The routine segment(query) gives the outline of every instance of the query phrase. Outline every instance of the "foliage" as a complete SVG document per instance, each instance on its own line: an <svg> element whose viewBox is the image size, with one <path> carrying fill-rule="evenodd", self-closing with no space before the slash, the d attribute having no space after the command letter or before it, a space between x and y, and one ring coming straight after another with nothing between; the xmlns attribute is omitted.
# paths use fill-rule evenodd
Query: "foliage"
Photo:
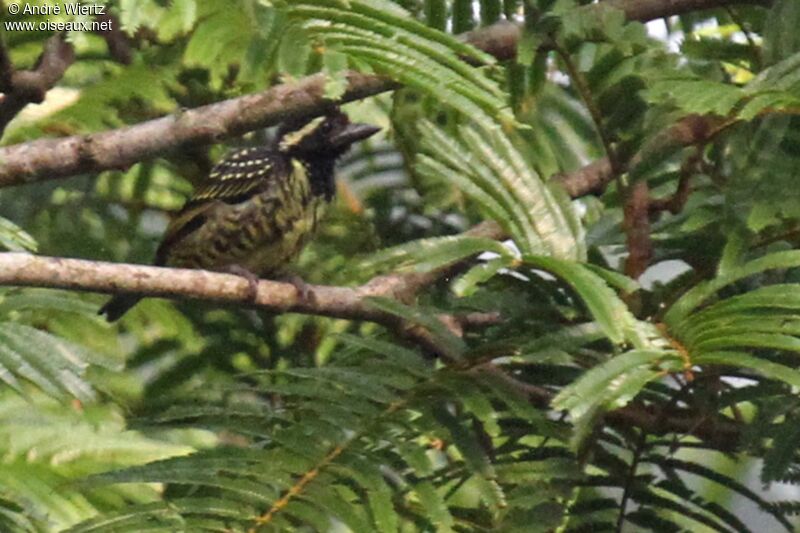
<svg viewBox="0 0 800 533"><path fill-rule="evenodd" d="M413 301L373 300L371 306L425 330L449 355L442 361L378 324L153 300L145 300L113 327L95 317L99 296L7 287L0 296L0 531L124 531L792 531L797 527L800 418L798 355L800 351L800 269L798 200L800 71L800 9L796 0L775 0L771 7L735 6L660 20L646 28L611 6L576 0L233 0L226 2L107 1L132 50L132 61L119 63L100 34L69 32L77 58L39 112L25 111L8 126L0 142L7 145L39 137L100 131L136 123L323 72L327 98L341 98L347 70L381 74L404 88L345 106L352 118L384 127L383 139L359 147L339 164L339 197L295 268L309 281L355 285L377 275L430 273L457 264ZM8 251L148 263L169 217L228 146L171 152L128 169L1 190L0 245ZM617 177L599 194L570 200L559 180L610 151L619 164ZM456 36L506 19L522 26L515 59L500 60ZM6 31L3 40L17 68L33 67L48 33ZM631 225L631 191L643 180L656 200L670 200L689 179L690 195L676 210L656 207ZM694 115L708 118L712 131L700 145L660 144L671 125ZM502 321L453 331L439 319L495 312ZM651 268L639 280L629 277L624 256L646 245ZM462 233L487 218L499 223L508 239L502 242ZM264 143L272 131L246 135L244 143ZM647 245L630 238L637 228L647 232ZM45 15L21 15L16 20L44 21Z"/></svg>

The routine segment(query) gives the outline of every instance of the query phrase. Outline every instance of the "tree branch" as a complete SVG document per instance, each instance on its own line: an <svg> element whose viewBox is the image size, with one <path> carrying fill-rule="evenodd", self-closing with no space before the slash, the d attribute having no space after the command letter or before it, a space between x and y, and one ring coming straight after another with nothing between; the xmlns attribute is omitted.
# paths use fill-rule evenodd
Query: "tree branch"
<svg viewBox="0 0 800 533"><path fill-rule="evenodd" d="M5 94L11 91L13 87L12 84L12 78L14 70L4 39L0 35L0 92Z"/></svg>
<svg viewBox="0 0 800 533"><path fill-rule="evenodd" d="M121 26L117 17L109 13L95 16L95 20L101 23L107 23L104 25L100 24L100 29L96 33L102 37L106 42L109 51L109 55L118 62L126 65L130 64L133 59L133 46L127 35L122 31Z"/></svg>
<svg viewBox="0 0 800 533"><path fill-rule="evenodd" d="M45 44L44 49L34 69L26 71L14 71L4 43L0 43L0 71L2 71L2 89L3 95L0 101L0 135L11 120L29 103L38 103L44 100L45 93L60 80L66 70L75 60L74 52L72 46L66 42L62 33L50 38Z"/></svg>
<svg viewBox="0 0 800 533"><path fill-rule="evenodd" d="M630 171L635 169L652 157L659 155L665 155L673 151L690 146L705 144L730 124L719 117L712 116L688 115L653 138L627 162L623 162L623 170ZM569 195L574 198L603 191L605 187L616 176L607 157L592 162L573 172L558 174L550 178L561 183Z"/></svg>
<svg viewBox="0 0 800 533"><path fill-rule="evenodd" d="M110 169L124 169L141 160L180 146L214 143L226 137L237 135L305 114L322 114L335 104L324 99L325 75L319 74L304 79L294 84L282 84L263 92L236 98L178 113L132 126L90 135L38 140L0 149L0 187ZM341 100L347 102L395 88L395 84L383 78L350 72L347 77L348 88Z"/></svg>
<svg viewBox="0 0 800 533"><path fill-rule="evenodd" d="M169 268L30 255L25 253L0 253L0 285L29 286L119 294L126 293L173 298L193 298L208 301L230 303L278 312L294 311L343 318L374 320L379 314L365 305L363 299L372 296L394 297L404 294L419 283L417 279L394 276L376 278L363 286L354 288L311 286L315 298L303 301L293 284L266 280L260 280L255 300L251 298L248 282L245 278L236 275L199 270Z"/></svg>
<svg viewBox="0 0 800 533"><path fill-rule="evenodd" d="M712 9L735 5L742 5L747 4L768 7L772 4L772 0L609 0L603 3L624 11L628 20L634 20L642 22L702 10Z"/></svg>
<svg viewBox="0 0 800 533"><path fill-rule="evenodd" d="M625 274L633 279L637 279L648 267L653 255L653 245L650 233L649 204L649 188L646 181L641 180L633 184L625 201L623 212L624 213L623 226L626 236L626 246L628 250L628 255L625 261Z"/></svg>
<svg viewBox="0 0 800 533"><path fill-rule="evenodd" d="M294 284L260 279L254 299L248 280L240 276L201 270L181 269L30 255L26 253L0 253L0 286L27 286L118 294L134 294L153 297L188 298L262 309L277 313L294 312L348 319L368 320L384 325L448 361L455 358L438 346L429 331L370 306L369 299L377 297L391 298L401 302L411 302L421 288L432 284L442 277L447 276L456 265L449 265L427 272L399 273L375 277L360 287L310 286L313 298L303 298ZM457 334L465 327L487 325L497 318L489 315L441 316L443 323ZM495 222L484 222L465 232L468 236L498 239L504 237L504 231Z"/></svg>
<svg viewBox="0 0 800 533"><path fill-rule="evenodd" d="M321 114L335 104L324 98L324 76L320 74L299 80L295 83L278 85L262 92L228 100L123 128L90 135L38 140L26 143L0 148L0 187L111 169L124 169L137 162L178 148L215 142L253 130L277 124L289 118L309 114ZM624 11L629 20L644 21L689 11L735 4L767 4L764 0L617 0L611 4ZM466 34L464 39L501 60L514 57L520 32L518 25L505 22ZM397 88L397 84L385 78L351 72L347 77L348 85L341 102L350 102ZM583 7L588 10L606 8L606 2Z"/></svg>

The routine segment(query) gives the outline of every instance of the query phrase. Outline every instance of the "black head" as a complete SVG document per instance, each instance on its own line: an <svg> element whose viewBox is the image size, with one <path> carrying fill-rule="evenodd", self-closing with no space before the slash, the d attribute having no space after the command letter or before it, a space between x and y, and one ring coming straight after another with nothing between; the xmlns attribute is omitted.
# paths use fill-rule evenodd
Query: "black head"
<svg viewBox="0 0 800 533"><path fill-rule="evenodd" d="M338 110L320 117L288 122L280 128L276 142L278 150L295 157L316 159L323 158L335 159L347 151L352 144L369 137L378 132L380 128L369 124L351 123L346 115Z"/></svg>

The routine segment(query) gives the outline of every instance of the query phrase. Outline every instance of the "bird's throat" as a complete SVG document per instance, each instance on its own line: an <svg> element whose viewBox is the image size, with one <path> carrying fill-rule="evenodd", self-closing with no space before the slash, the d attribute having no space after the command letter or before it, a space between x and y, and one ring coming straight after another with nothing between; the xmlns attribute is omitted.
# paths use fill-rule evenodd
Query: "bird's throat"
<svg viewBox="0 0 800 533"><path fill-rule="evenodd" d="M324 196L326 201L331 201L335 193L334 167L336 162L335 158L321 157L317 158L302 158L298 159L305 169L307 173L312 193L317 196Z"/></svg>

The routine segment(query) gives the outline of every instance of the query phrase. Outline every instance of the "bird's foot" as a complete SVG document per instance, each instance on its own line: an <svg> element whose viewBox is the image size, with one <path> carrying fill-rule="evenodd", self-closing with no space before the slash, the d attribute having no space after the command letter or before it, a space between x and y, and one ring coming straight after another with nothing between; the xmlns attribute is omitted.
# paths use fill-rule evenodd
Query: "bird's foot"
<svg viewBox="0 0 800 533"><path fill-rule="evenodd" d="M248 282L248 289L249 291L248 298L254 302L257 300L259 277L249 270L237 264L233 264L225 268L228 273L242 277Z"/></svg>
<svg viewBox="0 0 800 533"><path fill-rule="evenodd" d="M291 274L283 278L284 281L294 286L297 292L299 302L305 304L311 304L315 302L315 296L313 290L309 284L304 281L301 277L295 274Z"/></svg>

